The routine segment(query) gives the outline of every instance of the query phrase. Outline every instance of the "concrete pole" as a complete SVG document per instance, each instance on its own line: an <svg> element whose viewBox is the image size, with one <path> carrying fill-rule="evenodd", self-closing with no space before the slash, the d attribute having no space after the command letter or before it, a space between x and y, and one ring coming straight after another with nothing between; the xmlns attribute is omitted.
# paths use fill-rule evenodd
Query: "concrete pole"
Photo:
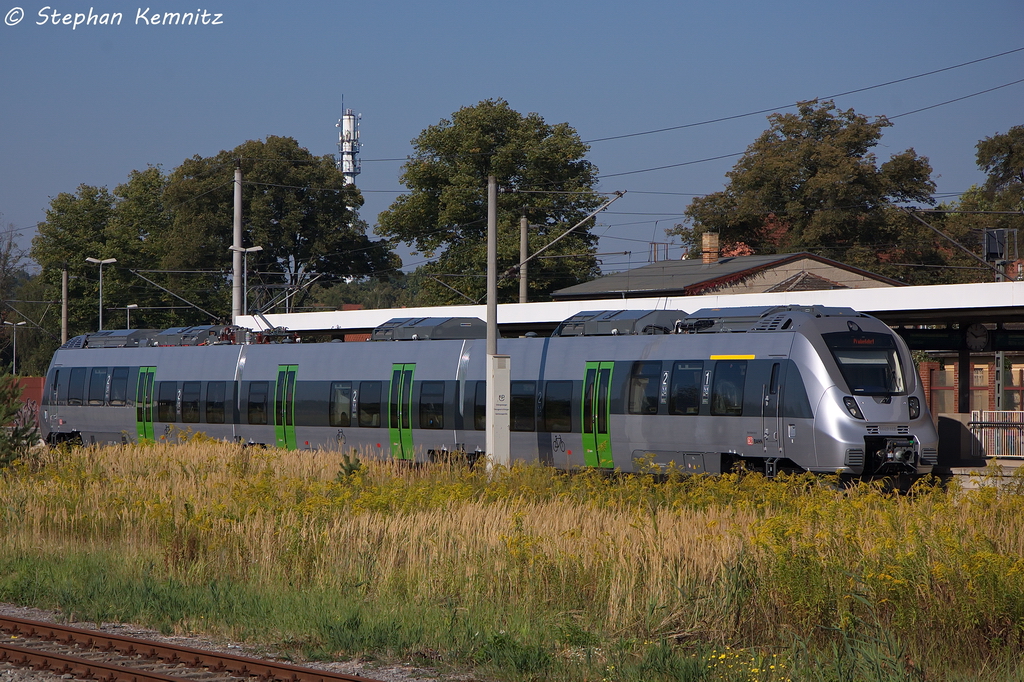
<svg viewBox="0 0 1024 682"><path fill-rule="evenodd" d="M487 362L487 389L485 446L489 469L495 465L508 466L510 461L510 356L497 354L497 184L494 176L489 176L487 195L488 202L487 225L487 332L486 344Z"/></svg>
<svg viewBox="0 0 1024 682"><path fill-rule="evenodd" d="M68 283L69 279L67 265L65 262L62 266L61 303L61 345L67 343L68 339Z"/></svg>
<svg viewBox="0 0 1024 682"><path fill-rule="evenodd" d="M231 321L233 325L237 324L237 320L243 313L242 309L243 303L243 255L240 250L242 246L242 179L241 162L239 158L236 162L234 181L233 245L232 256L232 314Z"/></svg>
<svg viewBox="0 0 1024 682"><path fill-rule="evenodd" d="M497 279L497 185L495 176L488 176L487 197L487 241L486 326L486 352L489 356L497 354Z"/></svg>
<svg viewBox="0 0 1024 682"><path fill-rule="evenodd" d="M527 262L528 254L528 222L525 210L520 220L520 253L519 292L519 303L528 303L528 280L527 276L528 266Z"/></svg>

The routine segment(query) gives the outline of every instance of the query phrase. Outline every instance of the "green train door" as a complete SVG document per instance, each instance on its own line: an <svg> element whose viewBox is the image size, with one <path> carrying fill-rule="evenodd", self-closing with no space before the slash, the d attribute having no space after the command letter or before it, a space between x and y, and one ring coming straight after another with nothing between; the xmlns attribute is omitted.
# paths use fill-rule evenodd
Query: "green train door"
<svg viewBox="0 0 1024 682"><path fill-rule="evenodd" d="M613 468L613 460L609 427L610 417L610 399L613 362L588 361L583 385L582 408L582 439L585 465L590 466L608 468Z"/></svg>
<svg viewBox="0 0 1024 682"><path fill-rule="evenodd" d="M276 445L280 448L293 449L297 447L294 415L295 399L294 401L297 365L279 365L275 396L275 425Z"/></svg>
<svg viewBox="0 0 1024 682"><path fill-rule="evenodd" d="M389 424L391 451L392 456L397 459L410 460L414 459L412 430L411 424L412 410L412 389L415 364L393 364L393 369L390 387L389 410Z"/></svg>
<svg viewBox="0 0 1024 682"><path fill-rule="evenodd" d="M137 384L136 401L137 432L139 440L154 440L154 380L156 367L140 367Z"/></svg>

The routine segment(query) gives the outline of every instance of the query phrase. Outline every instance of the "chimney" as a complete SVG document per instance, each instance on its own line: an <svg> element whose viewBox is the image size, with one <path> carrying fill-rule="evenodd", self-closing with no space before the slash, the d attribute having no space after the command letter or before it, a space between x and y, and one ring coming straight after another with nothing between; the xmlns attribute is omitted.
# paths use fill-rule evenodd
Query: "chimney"
<svg viewBox="0 0 1024 682"><path fill-rule="evenodd" d="M702 236L702 252L704 264L711 264L717 262L720 256L719 241L719 233L704 232Z"/></svg>

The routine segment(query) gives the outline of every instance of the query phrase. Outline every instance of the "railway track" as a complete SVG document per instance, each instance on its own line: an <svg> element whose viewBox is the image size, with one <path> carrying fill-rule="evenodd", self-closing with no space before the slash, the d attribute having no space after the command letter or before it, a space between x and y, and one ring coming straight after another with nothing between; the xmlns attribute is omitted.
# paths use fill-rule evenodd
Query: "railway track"
<svg viewBox="0 0 1024 682"><path fill-rule="evenodd" d="M0 643L0 662L100 682L238 682L378 682L370 678L312 669L294 665L192 648L51 623L0 616L0 631L7 635Z"/></svg>

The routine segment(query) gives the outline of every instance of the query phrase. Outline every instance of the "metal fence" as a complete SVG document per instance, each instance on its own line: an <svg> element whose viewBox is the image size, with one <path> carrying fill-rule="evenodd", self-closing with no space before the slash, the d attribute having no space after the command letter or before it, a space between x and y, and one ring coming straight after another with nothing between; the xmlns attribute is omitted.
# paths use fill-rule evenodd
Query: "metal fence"
<svg viewBox="0 0 1024 682"><path fill-rule="evenodd" d="M972 411L968 426L972 435L972 457L1024 458L1024 411Z"/></svg>

